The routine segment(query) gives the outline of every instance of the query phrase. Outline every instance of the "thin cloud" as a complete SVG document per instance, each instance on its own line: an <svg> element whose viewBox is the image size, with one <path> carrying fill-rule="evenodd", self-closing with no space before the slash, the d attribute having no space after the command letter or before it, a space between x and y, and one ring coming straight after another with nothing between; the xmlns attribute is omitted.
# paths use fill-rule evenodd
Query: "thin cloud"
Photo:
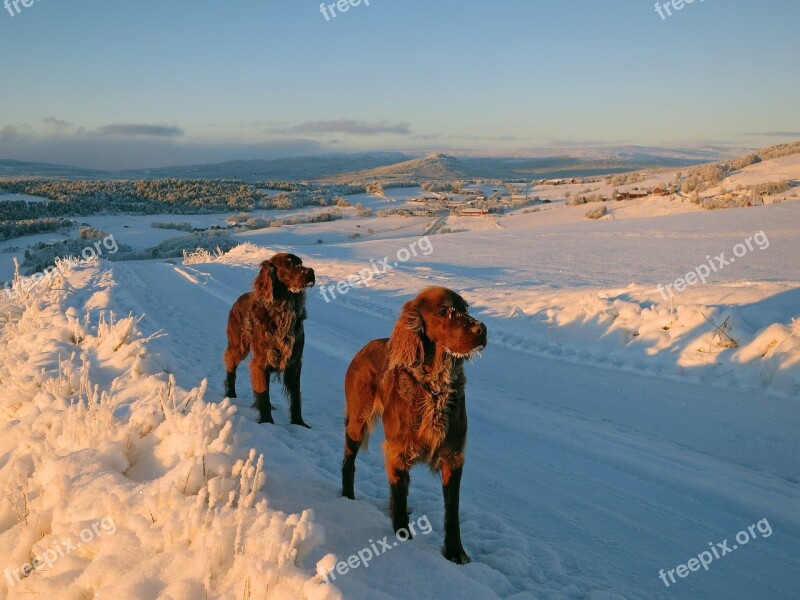
<svg viewBox="0 0 800 600"><path fill-rule="evenodd" d="M112 136L147 137L179 137L184 135L185 131L181 128L175 126L171 126L140 124L112 124L99 127L98 131L103 135Z"/></svg>
<svg viewBox="0 0 800 600"><path fill-rule="evenodd" d="M412 136L412 139L418 140L429 141L442 139L442 134L438 133L432 134L417 134Z"/></svg>
<svg viewBox="0 0 800 600"><path fill-rule="evenodd" d="M568 147L587 147L606 146L620 143L600 140L579 140L557 139L549 139L546 145L549 147L563 148Z"/></svg>
<svg viewBox="0 0 800 600"><path fill-rule="evenodd" d="M800 138L800 131L772 131L770 132L757 132L741 133L738 135L753 137L777 137L796 138Z"/></svg>
<svg viewBox="0 0 800 600"><path fill-rule="evenodd" d="M517 141L519 138L513 135L492 136L476 135L459 135L435 133L429 134L414 134L411 139L423 141L453 140L477 142L506 142Z"/></svg>
<svg viewBox="0 0 800 600"><path fill-rule="evenodd" d="M28 128L20 127L16 127L12 125L8 125L0 129L0 146L15 144L27 143L33 140L34 136Z"/></svg>
<svg viewBox="0 0 800 600"><path fill-rule="evenodd" d="M313 133L343 133L353 135L364 135L366 136L384 133L399 134L411 134L409 123L389 123L385 122L377 123L369 123L347 119L338 119L340 120L316 121L311 121L305 122L291 128L290 131L294 133L308 134Z"/></svg>
<svg viewBox="0 0 800 600"><path fill-rule="evenodd" d="M52 126L58 128L68 128L73 126L73 124L63 120L57 118L52 116L50 116L43 119L42 118L42 122L46 125Z"/></svg>
<svg viewBox="0 0 800 600"><path fill-rule="evenodd" d="M52 130L46 133L36 134L26 127L0 126L0 158L68 165L101 170L117 170L215 163L234 160L269 159L323 154L326 147L314 140L304 139L278 139L247 142L232 140L198 139L178 137L99 135L96 129Z"/></svg>

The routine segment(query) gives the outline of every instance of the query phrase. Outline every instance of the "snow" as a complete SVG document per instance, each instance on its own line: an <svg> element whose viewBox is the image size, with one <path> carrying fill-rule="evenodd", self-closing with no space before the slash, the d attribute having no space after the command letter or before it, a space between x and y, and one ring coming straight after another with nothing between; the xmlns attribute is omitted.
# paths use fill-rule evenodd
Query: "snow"
<svg viewBox="0 0 800 600"><path fill-rule="evenodd" d="M726 178L722 184L731 189L737 185L748 186L785 180L794 181L800 180L800 154L794 154L750 165Z"/></svg>
<svg viewBox="0 0 800 600"><path fill-rule="evenodd" d="M610 204L613 218L587 222L584 206L540 205L543 210L488 219L449 218L444 225L471 231L429 237L433 251L397 261L399 251L420 240L431 219L394 217L344 220L235 234L241 246L211 261L84 262L48 290L42 285L26 297L0 300L0 485L0 564L13 570L89 529L91 541L18 582L3 576L0 589L9 598L367 598L795 598L800 596L800 417L800 259L800 203L705 212L661 198ZM394 540L386 513L388 490L377 430L371 449L357 457L356 502L340 498L344 372L352 356L370 339L388 335L403 302L431 283L461 292L489 329L489 347L467 367L470 431L462 494L462 536L473 563L456 567L440 557L443 512L440 481L420 467L412 471L411 522L427 519L432 528L341 574L329 570L383 539ZM222 399L225 320L232 302L251 285L260 260L290 249L316 270L318 287L310 291L303 379L304 415L312 430L289 426L283 398L274 393L277 426L257 425L243 364L239 400ZM666 588L658 573L680 564L765 518L775 534L762 536ZM770 241L668 299L657 290L759 232ZM386 257L395 265L383 276L326 302L319 291Z"/></svg>
<svg viewBox="0 0 800 600"><path fill-rule="evenodd" d="M239 598L244 590L269 588L283 597L337 598L332 589L313 582L295 565L324 540L324 528L316 525L312 508L288 515L274 509L258 491L265 485L264 456L244 447L241 419L228 401L207 403L205 381L189 391L179 390L158 356L148 352L134 317L115 318L108 309L114 283L108 271L97 263L80 266L63 289L26 297L24 311L4 326L2 341L4 361L0 375L7 392L2 399L4 460L0 472L7 493L0 503L0 562L9 566L3 585L9 597L43 596L190 599L200 597ZM18 570L35 557L50 557L26 577ZM82 314L75 304L91 307Z"/></svg>

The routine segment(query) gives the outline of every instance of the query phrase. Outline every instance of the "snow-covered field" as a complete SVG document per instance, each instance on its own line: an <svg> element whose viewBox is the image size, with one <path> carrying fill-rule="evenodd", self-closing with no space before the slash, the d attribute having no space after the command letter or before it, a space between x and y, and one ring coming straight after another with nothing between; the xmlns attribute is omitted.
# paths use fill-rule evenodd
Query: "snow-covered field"
<svg viewBox="0 0 800 600"><path fill-rule="evenodd" d="M800 597L800 258L800 202L720 211L672 210L663 198L612 205L612 217L588 222L585 206L548 205L495 219L447 218L446 226L467 232L430 236L432 251L403 260L397 253L422 237L430 218L357 219L236 234L242 245L213 263L184 265L174 261L92 262L76 268L52 291L0 302L0 485L0 566L7 569L0 588L8 598L112 598L116 599L279 598L795 598ZM470 431L462 495L462 532L471 565L453 566L441 557L443 507L440 482L420 466L411 473L411 521L430 522L430 532L395 547L386 508L388 489L378 440L357 459L356 502L339 498L344 373L352 356L370 339L388 336L402 302L432 283L460 291L489 329L489 347L467 369ZM251 285L258 262L283 249L293 251L316 270L318 287L310 291L303 379L305 417L312 430L289 426L285 409L276 412L277 425L260 427L246 397L232 402L222 398L225 321L232 302ZM319 291L386 257L394 267L369 288L353 288L327 303ZM320 574L387 536L392 549L325 583ZM660 576L726 540L731 552L666 586ZM673 296L658 291L715 260L723 252L726 264ZM15 571L38 556L51 557L69 538L77 546L16 581ZM753 525L746 545L735 537ZM248 388L243 368L240 395Z"/></svg>

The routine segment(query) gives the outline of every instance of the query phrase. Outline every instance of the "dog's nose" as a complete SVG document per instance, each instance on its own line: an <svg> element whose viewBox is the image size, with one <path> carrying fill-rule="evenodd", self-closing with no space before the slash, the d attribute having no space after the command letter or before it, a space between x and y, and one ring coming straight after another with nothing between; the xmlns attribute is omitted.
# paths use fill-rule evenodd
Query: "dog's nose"
<svg viewBox="0 0 800 600"><path fill-rule="evenodd" d="M471 331L476 335L485 335L487 331L486 326L482 322L476 321L471 325Z"/></svg>

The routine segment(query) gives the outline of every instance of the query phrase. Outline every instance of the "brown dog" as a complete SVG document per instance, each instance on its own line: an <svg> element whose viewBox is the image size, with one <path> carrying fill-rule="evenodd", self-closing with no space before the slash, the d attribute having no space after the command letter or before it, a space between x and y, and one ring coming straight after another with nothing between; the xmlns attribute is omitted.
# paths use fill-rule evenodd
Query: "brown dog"
<svg viewBox="0 0 800 600"><path fill-rule="evenodd" d="M395 532L404 529L408 532L409 520L407 502L411 465L425 461L431 469L441 472L445 505L445 529L443 554L447 559L460 564L470 562L461 542L459 516L459 497L467 430L463 361L484 349L487 343L487 328L467 314L467 304L456 292L440 287L430 287L405 304L390 339L372 340L355 356L348 369L345 380L346 408L345 456L342 468L342 494L354 499L355 458L362 443L366 442L377 418L382 416L385 435L384 451L391 496L390 510Z"/></svg>
<svg viewBox="0 0 800 600"><path fill-rule="evenodd" d="M314 270L303 266L300 258L292 254L281 253L262 263L260 272L254 282L254 291L242 295L233 306L229 314L227 329L228 346L224 354L226 371L225 392L227 397L236 398L236 369L252 350L253 356L250 365L251 382L255 397L255 407L260 411L259 423L273 423L269 393L269 378L274 373L282 374L285 392L289 395L291 423L308 427L302 417L300 384L304 343L304 330L306 290L315 284Z"/></svg>

